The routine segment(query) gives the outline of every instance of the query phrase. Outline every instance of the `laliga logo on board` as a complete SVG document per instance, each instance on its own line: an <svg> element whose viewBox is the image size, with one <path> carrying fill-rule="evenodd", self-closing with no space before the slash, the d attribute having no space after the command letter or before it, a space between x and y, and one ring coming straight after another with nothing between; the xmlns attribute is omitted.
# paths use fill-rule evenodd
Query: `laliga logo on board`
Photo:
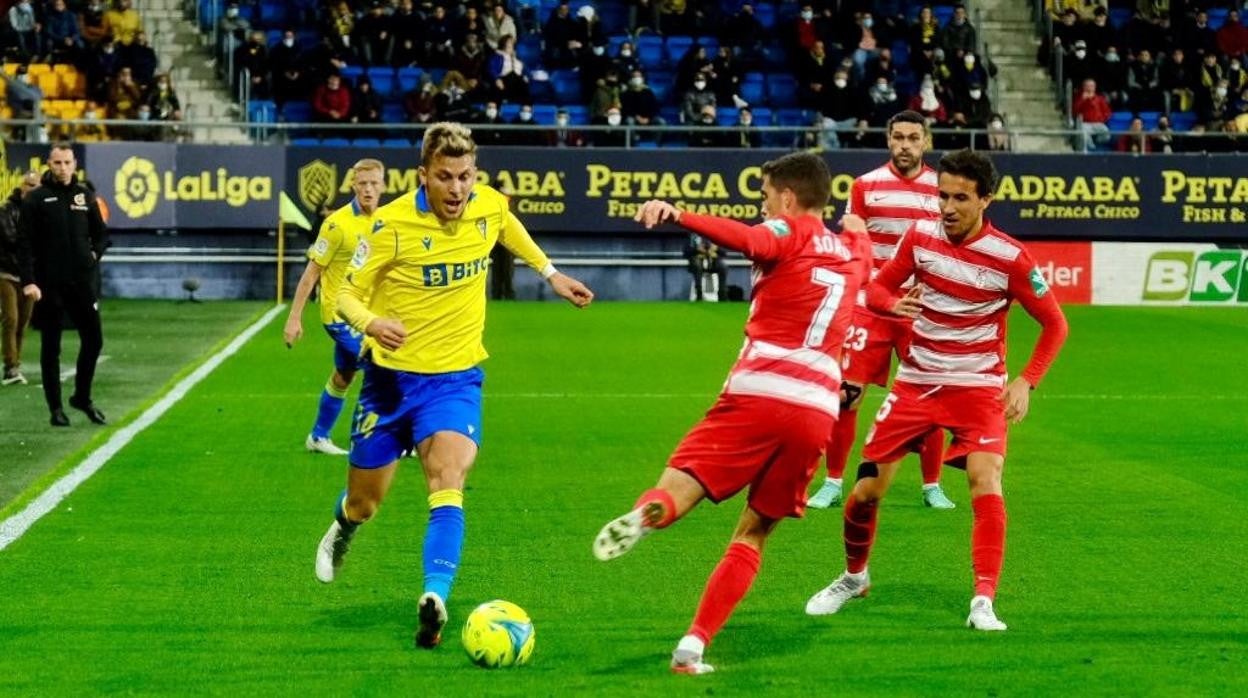
<svg viewBox="0 0 1248 698"><path fill-rule="evenodd" d="M114 179L114 199L123 212L132 219L142 218L153 213L159 204L161 197L168 201L224 201L227 205L237 208L254 201L272 200L272 179L268 177L233 176L223 167L180 177L170 170L163 173L163 180L152 161L136 156L132 156L123 162Z"/></svg>
<svg viewBox="0 0 1248 698"><path fill-rule="evenodd" d="M307 210L316 210L322 205L331 201L337 188L337 167L320 159L316 159L300 167L297 174L298 198Z"/></svg>

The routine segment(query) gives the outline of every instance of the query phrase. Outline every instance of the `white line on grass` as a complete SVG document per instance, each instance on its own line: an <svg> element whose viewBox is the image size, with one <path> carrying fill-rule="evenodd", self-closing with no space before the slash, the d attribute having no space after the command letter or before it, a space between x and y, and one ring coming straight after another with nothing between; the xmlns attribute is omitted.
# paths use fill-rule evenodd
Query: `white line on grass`
<svg viewBox="0 0 1248 698"><path fill-rule="evenodd" d="M90 454L75 468L55 482L19 512L0 523L0 551L17 540L41 518L50 512L80 485L95 474L115 455L140 433L155 422L184 397L196 385L209 375L227 359L234 354L276 316L286 306L275 306L179 382L167 393L132 422L114 433L104 444Z"/></svg>

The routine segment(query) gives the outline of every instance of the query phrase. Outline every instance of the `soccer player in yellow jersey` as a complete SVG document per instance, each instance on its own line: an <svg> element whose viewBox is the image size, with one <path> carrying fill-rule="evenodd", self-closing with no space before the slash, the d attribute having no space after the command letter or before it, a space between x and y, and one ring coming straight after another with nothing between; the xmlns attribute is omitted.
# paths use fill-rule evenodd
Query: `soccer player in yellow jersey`
<svg viewBox="0 0 1248 698"><path fill-rule="evenodd" d="M482 343L486 305L486 275L491 249L499 242L545 278L555 294L582 308L594 298L588 287L556 270L496 190L476 182L476 147L467 128L457 124L439 123L426 130L421 155L420 188L377 210L372 231L361 240L338 298L340 315L366 336L363 353L364 380L354 420L347 488L336 504L335 519L318 546L315 574L323 582L332 582L358 526L374 515L391 484L401 452L414 447L421 461L428 486L430 515L423 546L424 591L418 602L417 646L436 647L447 619L446 603L458 567L464 532L463 487L481 440L481 388L484 374L478 365L487 355Z"/></svg>
<svg viewBox="0 0 1248 698"><path fill-rule="evenodd" d="M302 336L302 317L305 305L318 281L320 285L320 315L323 326L334 342L334 369L322 393L315 423L305 442L307 450L334 455L346 455L347 451L332 443L330 433L343 407L347 391L358 368L362 334L341 320L337 314L337 296L360 238L372 231L373 217L379 205L384 185L384 164L376 159L362 159L352 167L354 200L326 218L313 245L308 250L309 261L296 289L284 331L284 340L289 348Z"/></svg>

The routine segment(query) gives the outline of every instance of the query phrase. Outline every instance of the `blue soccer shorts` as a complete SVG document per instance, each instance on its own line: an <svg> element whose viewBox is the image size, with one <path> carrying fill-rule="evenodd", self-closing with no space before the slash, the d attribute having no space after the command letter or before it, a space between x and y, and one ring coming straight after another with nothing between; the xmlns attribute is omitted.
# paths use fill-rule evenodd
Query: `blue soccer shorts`
<svg viewBox="0 0 1248 698"><path fill-rule="evenodd" d="M480 447L481 439L483 369L478 367L456 372L437 374L419 374L383 368L364 360L364 379L353 421L352 438L349 460L353 467L369 469L385 466L398 459L400 455L439 431L450 431L466 435Z"/></svg>
<svg viewBox="0 0 1248 698"><path fill-rule="evenodd" d="M324 325L325 330L334 342L334 366L340 372L354 372L360 368L360 357L363 335L345 323L334 323Z"/></svg>

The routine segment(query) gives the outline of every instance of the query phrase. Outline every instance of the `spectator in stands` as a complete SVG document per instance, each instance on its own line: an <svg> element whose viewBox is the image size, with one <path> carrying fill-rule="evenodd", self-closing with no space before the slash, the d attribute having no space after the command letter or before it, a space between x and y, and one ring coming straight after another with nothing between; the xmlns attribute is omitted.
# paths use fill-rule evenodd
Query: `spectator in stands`
<svg viewBox="0 0 1248 698"><path fill-rule="evenodd" d="M961 56L961 60L952 67L952 88L956 94L960 95L964 94L971 84L978 83L982 85L988 84L990 75L989 68L983 64L975 53L967 52Z"/></svg>
<svg viewBox="0 0 1248 698"><path fill-rule="evenodd" d="M991 103L982 85L978 83L972 83L963 99L958 101L957 112L962 115L966 125L971 128L980 129L987 127L994 115Z"/></svg>
<svg viewBox="0 0 1248 698"><path fill-rule="evenodd" d="M516 131L510 136L512 144L522 146L538 146L547 145L546 134L530 129ZM533 108L531 104L523 104L511 123L517 125L530 126L534 124Z"/></svg>
<svg viewBox="0 0 1248 698"><path fill-rule="evenodd" d="M281 40L269 51L268 59L270 74L270 92L279 110L289 100L302 98L305 93L303 85L302 57L296 43L296 35L293 29L285 29Z"/></svg>
<svg viewBox="0 0 1248 698"><path fill-rule="evenodd" d="M1235 95L1248 86L1248 75L1243 68L1242 63L1240 58L1232 58L1229 63L1224 75L1229 85L1230 92Z"/></svg>
<svg viewBox="0 0 1248 698"><path fill-rule="evenodd" d="M379 0L373 0L368 10L355 25L355 41L366 65L390 65L392 57L394 42L391 19L385 12L385 8Z"/></svg>
<svg viewBox="0 0 1248 698"><path fill-rule="evenodd" d="M472 118L474 110L468 97L468 93L472 87L467 78L456 71L449 71L444 77L435 99L437 121L454 121L465 122Z"/></svg>
<svg viewBox="0 0 1248 698"><path fill-rule="evenodd" d="M815 21L814 6L806 2L801 7L799 15L790 29L790 53L802 53L810 51L815 43L819 38L819 33Z"/></svg>
<svg viewBox="0 0 1248 698"><path fill-rule="evenodd" d="M138 107L142 102L142 89L133 79L132 71L129 67L123 66L118 71L109 91L109 113L113 118L124 119L136 119Z"/></svg>
<svg viewBox="0 0 1248 698"><path fill-rule="evenodd" d="M437 87L432 81L430 74L422 74L419 86L404 96L404 109L410 123L430 123L435 119L437 112Z"/></svg>
<svg viewBox="0 0 1248 698"><path fill-rule="evenodd" d="M87 97L98 102L107 102L111 81L120 68L120 57L117 52L115 44L111 38L107 39L89 53L86 61Z"/></svg>
<svg viewBox="0 0 1248 698"><path fill-rule="evenodd" d="M935 83L931 76L924 76L917 94L911 97L908 108L921 114L927 121L929 126L935 126L943 124L948 120L948 113L946 107L937 96Z"/></svg>
<svg viewBox="0 0 1248 698"><path fill-rule="evenodd" d="M606 55L606 46L596 45L589 48L577 57L577 71L579 76L580 90L583 102L588 103L592 98L599 84L606 76L609 71L615 69L615 61L610 57Z"/></svg>
<svg viewBox="0 0 1248 698"><path fill-rule="evenodd" d="M1098 92L1095 80L1085 79L1078 94L1074 98L1072 109L1073 116L1079 119L1082 136L1075 145L1084 152L1089 151L1093 145L1099 146L1108 142L1110 137L1107 123L1113 113L1106 98Z"/></svg>
<svg viewBox="0 0 1248 698"><path fill-rule="evenodd" d="M1092 77L1106 96L1112 106L1122 106L1128 104L1129 100L1127 86L1127 64L1121 60L1116 47L1110 45L1090 76L1082 76L1077 84L1082 84L1082 78Z"/></svg>
<svg viewBox="0 0 1248 698"><path fill-rule="evenodd" d="M550 69L566 69L574 67L583 47L577 39L577 24L571 15L569 2L563 0L551 13L543 29L544 57L545 66Z"/></svg>
<svg viewBox="0 0 1248 698"><path fill-rule="evenodd" d="M1104 7L1097 6L1094 11L1092 23L1084 26L1083 36L1088 50L1095 56L1103 56L1109 46L1119 44L1119 38L1115 29L1108 21L1108 13Z"/></svg>
<svg viewBox="0 0 1248 698"><path fill-rule="evenodd" d="M1062 70L1064 79L1069 81L1076 85L1081 84L1084 79L1098 77L1098 72L1101 66L1089 53L1086 42L1082 39L1075 41L1071 51L1064 56Z"/></svg>
<svg viewBox="0 0 1248 698"><path fill-rule="evenodd" d="M761 148L761 135L754 126L754 116L752 110L748 107L741 107L738 114L737 130L728 135L725 139L725 146L735 148Z"/></svg>
<svg viewBox="0 0 1248 698"><path fill-rule="evenodd" d="M707 239L695 234L690 234L684 252L692 278L695 300L700 301L704 300L703 277L707 274L714 274L718 283L718 300L727 300L726 266L718 247Z"/></svg>
<svg viewBox="0 0 1248 698"><path fill-rule="evenodd" d="M860 90L851 84L849 72L846 68L840 67L833 74L831 83L825 88L820 110L822 116L832 120L834 128L843 131L852 130L865 115L864 106L867 100Z"/></svg>
<svg viewBox="0 0 1248 698"><path fill-rule="evenodd" d="M804 108L820 109L824 102L824 91L831 83L831 74L836 64L827 54L824 42L817 39L812 47L799 61L797 72L797 76L799 83L799 96L801 104Z"/></svg>
<svg viewBox="0 0 1248 698"><path fill-rule="evenodd" d="M596 131L591 134L593 145L597 147L626 147L628 143L628 131L621 127L623 119L620 106L611 106L602 115L594 117L591 121L593 125L609 127L604 130Z"/></svg>
<svg viewBox="0 0 1248 698"><path fill-rule="evenodd" d="M600 19L592 5L584 5L577 12L575 40L581 45L580 51L581 57L589 54L596 47L605 47L607 43Z"/></svg>
<svg viewBox="0 0 1248 698"><path fill-rule="evenodd" d="M587 144L583 133L570 128L570 117L566 109L561 108L556 112L555 128L547 134L547 145L557 147L583 147Z"/></svg>
<svg viewBox="0 0 1248 698"><path fill-rule="evenodd" d="M494 6L491 14L485 18L484 23L485 39L488 46L492 49L498 49L502 36L518 37L518 32L514 19L506 13L506 8L501 2Z"/></svg>
<svg viewBox="0 0 1248 698"><path fill-rule="evenodd" d="M630 75L635 71L641 69L641 65L635 51L632 43L627 40L621 43L616 55L612 60L612 64L618 75L624 76Z"/></svg>
<svg viewBox="0 0 1248 698"><path fill-rule="evenodd" d="M879 49L873 17L869 12L858 13L856 35L852 43L854 48L852 54L855 70L854 74L859 79L865 79L867 62L879 55Z"/></svg>
<svg viewBox="0 0 1248 698"><path fill-rule="evenodd" d="M235 50L233 61L235 74L232 81L232 85L238 85L243 78L245 70L253 98L258 99L267 99L269 95L269 87L268 78L270 71L269 56L266 44L266 36L263 31L257 30L252 32L247 41ZM150 65L145 65L143 69L155 72L154 62ZM135 79L142 84L136 69ZM156 59L153 51L151 58Z"/></svg>
<svg viewBox="0 0 1248 698"><path fill-rule="evenodd" d="M1125 49L1124 54L1131 55L1141 49L1155 50L1160 45L1159 28L1155 20L1149 18L1145 12L1138 9L1122 32L1120 47Z"/></svg>
<svg viewBox="0 0 1248 698"><path fill-rule="evenodd" d="M1153 152L1170 153L1175 152L1174 145L1174 133L1168 116L1162 115L1158 120L1157 126L1154 132L1150 138L1150 148Z"/></svg>
<svg viewBox="0 0 1248 698"><path fill-rule="evenodd" d="M714 104L704 105L695 123L696 128L690 132L689 141L689 146L695 148L709 148L726 147L725 134L717 130L717 111Z"/></svg>
<svg viewBox="0 0 1248 698"><path fill-rule="evenodd" d="M130 46L122 48L122 58L123 64L131 68L135 82L145 88L151 85L158 67L159 60L154 50L150 45L146 32L141 31L136 34L134 42ZM258 32L262 50L264 37L263 33Z"/></svg>
<svg viewBox="0 0 1248 698"><path fill-rule="evenodd" d="M712 61L708 58L705 47L698 43L694 43L685 53L676 65L674 86L677 91L682 92L689 89L697 76L713 71Z"/></svg>
<svg viewBox="0 0 1248 698"><path fill-rule="evenodd" d="M869 121L872 126L880 127L885 125L888 119L902 108L900 99L893 84L884 77L880 77L868 90L868 96L870 100L870 112Z"/></svg>
<svg viewBox="0 0 1248 698"><path fill-rule="evenodd" d="M921 9L917 20L909 27L909 43L911 54L917 55L926 49L932 49L942 44L942 38L939 22L936 18L930 5L924 5Z"/></svg>
<svg viewBox="0 0 1248 698"><path fill-rule="evenodd" d="M480 79L485 76L487 63L492 53L487 55L484 45L477 34L468 34L464 42L457 51L451 68L472 79Z"/></svg>
<svg viewBox="0 0 1248 698"><path fill-rule="evenodd" d="M1162 93L1158 66L1152 59L1151 51L1142 50L1128 68L1127 88L1131 107L1135 111L1160 111L1164 106L1164 101Z"/></svg>
<svg viewBox="0 0 1248 698"><path fill-rule="evenodd" d="M639 69L632 72L629 81L628 89L620 94L621 113L628 124L641 126L660 125L664 122L659 115L660 107L657 97L646 83L644 73Z"/></svg>
<svg viewBox="0 0 1248 698"><path fill-rule="evenodd" d="M79 142L103 142L109 139L107 130L102 120L103 115L101 107L97 102L88 100L86 103L82 118L86 123L77 126L72 130L73 140Z"/></svg>
<svg viewBox="0 0 1248 698"><path fill-rule="evenodd" d="M423 58L423 33L424 19L422 15L416 11L412 0L401 0L398 10L391 17L392 30L394 34L394 47L393 62L398 66L402 67L418 65Z"/></svg>
<svg viewBox="0 0 1248 698"><path fill-rule="evenodd" d="M502 102L528 102L530 91L524 63L516 56L513 35L503 35L497 42L498 49L488 63L488 73L493 85L495 98Z"/></svg>
<svg viewBox="0 0 1248 698"><path fill-rule="evenodd" d="M661 18L661 22L665 32L670 35L692 34L696 25L692 13L688 12L688 4L686 0L663 0L659 7Z"/></svg>
<svg viewBox="0 0 1248 698"><path fill-rule="evenodd" d="M67 62L76 64L83 45L77 16L66 8L65 0L53 0L51 9L47 11L44 22L45 46L51 57L53 62Z"/></svg>
<svg viewBox="0 0 1248 698"><path fill-rule="evenodd" d="M1013 149L1012 143L1012 139L1006 127L1005 120L1001 114L993 114L988 123L988 149L994 151L1009 151Z"/></svg>
<svg viewBox="0 0 1248 698"><path fill-rule="evenodd" d="M1232 9L1228 12L1225 22L1216 34L1216 45L1219 52L1231 58L1240 58L1248 51L1248 28L1241 23L1239 10Z"/></svg>
<svg viewBox="0 0 1248 698"><path fill-rule="evenodd" d="M959 50L965 53L972 53L976 51L976 30L969 21L965 5L956 5L952 19L944 30L943 35L944 47L947 54L954 55Z"/></svg>
<svg viewBox="0 0 1248 698"><path fill-rule="evenodd" d="M714 92L709 89L705 74L698 74L695 78L691 88L683 95L681 110L682 123L695 123L699 121L706 106L715 106L717 102Z"/></svg>
<svg viewBox="0 0 1248 698"><path fill-rule="evenodd" d="M881 48L874 59L868 62L863 80L866 84L870 84L878 80L882 76L891 82L897 81L897 73L893 64L891 49L887 48Z"/></svg>
<svg viewBox="0 0 1248 698"><path fill-rule="evenodd" d="M5 99L15 119L32 119L36 121L26 127L25 138L26 142L38 142L42 135L42 127L39 123L42 119L42 104L44 95L40 87L32 81L25 65L19 65L15 76L9 76L7 71L0 71L0 78L5 82Z"/></svg>
<svg viewBox="0 0 1248 698"><path fill-rule="evenodd" d="M118 44L122 46L128 46L133 43L139 32L143 30L142 20L137 10L133 8L132 0L116 0L115 9L105 14L108 30Z"/></svg>
<svg viewBox="0 0 1248 698"><path fill-rule="evenodd" d="M450 20L447 16L445 8L441 5L437 5L434 9L432 17L427 20L424 27L424 36L425 40L424 51L425 58L430 67L445 67L449 65L454 55L453 28Z"/></svg>
<svg viewBox="0 0 1248 698"><path fill-rule="evenodd" d="M35 59L42 54L42 41L38 31L40 26L35 10L30 0L21 0L9 8L8 14L9 26L21 59L27 62Z"/></svg>
<svg viewBox="0 0 1248 698"><path fill-rule="evenodd" d="M485 104L480 117L473 129L474 140L481 145L493 146L508 145L510 132L490 127L506 124L501 116L498 103L494 101L490 101Z"/></svg>
<svg viewBox="0 0 1248 698"><path fill-rule="evenodd" d="M1216 33L1208 24L1208 14L1202 10L1197 12L1194 21L1183 34L1181 44L1189 54L1195 55L1216 54L1218 50Z"/></svg>
<svg viewBox="0 0 1248 698"><path fill-rule="evenodd" d="M656 33L660 33L661 20L659 6L664 0L629 0L628 23L629 35L638 36L644 28Z"/></svg>
<svg viewBox="0 0 1248 698"><path fill-rule="evenodd" d="M464 15L459 24L455 30L455 40L457 44L461 44L465 42L467 36L476 34L483 43L485 41L486 31L484 20L480 16L476 7L470 5L464 9Z"/></svg>
<svg viewBox="0 0 1248 698"><path fill-rule="evenodd" d="M383 98L374 88L371 78L365 74L358 78L351 100L351 123L371 124L380 123L383 105ZM376 136L379 132L364 133L365 136Z"/></svg>
<svg viewBox="0 0 1248 698"><path fill-rule="evenodd" d="M1168 113L1172 111L1188 111L1192 109L1194 98L1194 90L1198 82L1197 76L1193 72L1186 60L1184 51L1180 48L1175 48L1166 64L1160 68L1160 83L1165 103L1164 111Z"/></svg>
<svg viewBox="0 0 1248 698"><path fill-rule="evenodd" d="M1116 152L1140 154L1151 152L1151 143L1144 132L1143 121L1138 115L1131 119L1128 133L1119 136L1115 146Z"/></svg>
<svg viewBox="0 0 1248 698"><path fill-rule="evenodd" d="M1054 24L1054 50L1059 51L1064 55L1072 50L1075 43L1083 38L1084 28L1077 23L1078 16L1076 10L1068 9L1062 13L1060 22Z"/></svg>
<svg viewBox="0 0 1248 698"><path fill-rule="evenodd" d="M614 68L610 68L604 78L599 80L589 104L590 118L597 119L605 116L608 110L621 104L621 88L619 77Z"/></svg>
<svg viewBox="0 0 1248 698"><path fill-rule="evenodd" d="M761 58L763 42L768 34L755 15L753 4L749 2L744 2L737 13L725 22L720 33L721 44L737 49L738 58L748 67Z"/></svg>
<svg viewBox="0 0 1248 698"><path fill-rule="evenodd" d="M353 57L356 53L353 38L355 26L355 16L346 0L340 0L332 6L328 18L326 27L323 31L324 35L329 38L334 47Z"/></svg>
<svg viewBox="0 0 1248 698"><path fill-rule="evenodd" d="M311 104L311 108L314 120L318 122L332 124L344 124L350 122L352 111L352 98L351 91L342 82L341 76L337 74L331 74L326 79L324 83L318 86L314 92Z"/></svg>
<svg viewBox="0 0 1248 698"><path fill-rule="evenodd" d="M1225 72L1223 67L1214 53L1208 53L1203 56L1203 61L1199 75L1199 82L1202 87L1210 89L1216 86L1225 76Z"/></svg>
<svg viewBox="0 0 1248 698"><path fill-rule="evenodd" d="M156 76L147 99L147 104L150 108L152 119L157 121L170 122L181 121L183 117L181 108L180 101L172 84L168 73L161 73Z"/></svg>
<svg viewBox="0 0 1248 698"><path fill-rule="evenodd" d="M1198 119L1200 124L1210 131L1221 131L1226 121L1235 116L1228 80L1221 78L1212 89L1198 91L1195 105Z"/></svg>
<svg viewBox="0 0 1248 698"><path fill-rule="evenodd" d="M84 8L80 16L80 34L88 47L95 47L103 40L108 33L105 17L104 3L100 0L93 0Z"/></svg>
<svg viewBox="0 0 1248 698"><path fill-rule="evenodd" d="M720 46L716 57L712 63L711 70L708 76L711 80L711 86L716 95L718 104L725 106L729 105L742 106L746 103L738 97L739 86L741 79L741 71L730 47Z"/></svg>

